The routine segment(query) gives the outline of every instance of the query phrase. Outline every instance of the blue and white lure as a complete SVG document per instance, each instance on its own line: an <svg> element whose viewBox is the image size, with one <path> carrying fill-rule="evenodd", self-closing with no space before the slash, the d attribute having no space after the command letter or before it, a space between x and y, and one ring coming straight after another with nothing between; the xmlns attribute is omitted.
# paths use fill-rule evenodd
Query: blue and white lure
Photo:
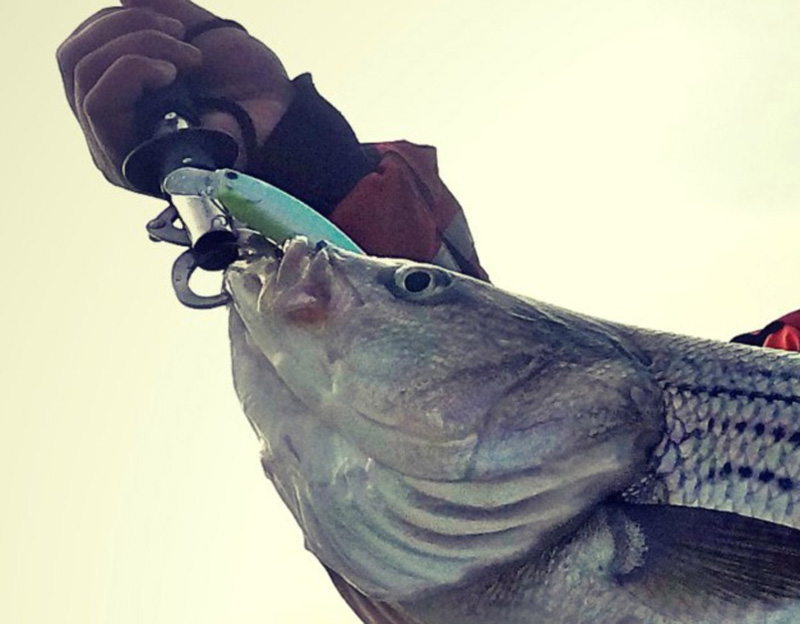
<svg viewBox="0 0 800 624"><path fill-rule="evenodd" d="M189 286L189 280L195 269L218 270L226 268L238 255L242 235L256 233L276 246L297 235L304 235L313 245L325 241L351 252L364 253L353 240L326 218L295 197L261 180L230 169L209 170L192 167L182 167L171 172L163 181L162 188L171 205L146 225L151 239L190 247L173 263L172 280L178 300L189 307L205 309L227 304L229 299L225 292L210 296L197 295ZM179 220L183 227L175 226Z"/></svg>

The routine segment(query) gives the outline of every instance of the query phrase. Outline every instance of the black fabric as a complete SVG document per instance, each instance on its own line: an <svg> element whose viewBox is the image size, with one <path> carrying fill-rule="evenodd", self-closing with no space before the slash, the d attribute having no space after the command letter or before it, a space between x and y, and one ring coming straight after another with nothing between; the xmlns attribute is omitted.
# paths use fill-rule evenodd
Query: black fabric
<svg viewBox="0 0 800 624"><path fill-rule="evenodd" d="M248 166L248 173L269 182L296 197L324 215L329 215L338 204L362 178L373 171L377 163L376 152L360 145L355 134L340 112L319 95L309 74L304 74L294 79L295 97L289 108L263 145L258 150L255 162Z"/></svg>
<svg viewBox="0 0 800 624"><path fill-rule="evenodd" d="M198 107L202 110L207 111L221 111L232 115L239 125L245 152L246 162L251 162L257 158L257 140L256 131L252 120L248 113L239 104L232 100L225 98L200 98L197 103Z"/></svg>
<svg viewBox="0 0 800 624"><path fill-rule="evenodd" d="M736 343L745 344L753 346L763 346L769 336L778 331L784 326L784 323L780 321L774 321L757 333L749 333L738 335L731 339L731 342Z"/></svg>

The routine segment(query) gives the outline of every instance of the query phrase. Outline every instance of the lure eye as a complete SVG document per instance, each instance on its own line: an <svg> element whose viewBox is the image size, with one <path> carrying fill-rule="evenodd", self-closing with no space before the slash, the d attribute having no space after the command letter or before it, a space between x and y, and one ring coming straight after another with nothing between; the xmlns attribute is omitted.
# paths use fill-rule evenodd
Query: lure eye
<svg viewBox="0 0 800 624"><path fill-rule="evenodd" d="M406 299L415 300L426 299L441 292L452 283L452 277L446 272L430 267L412 265L398 268L394 273L393 277L389 284L389 288L395 296Z"/></svg>

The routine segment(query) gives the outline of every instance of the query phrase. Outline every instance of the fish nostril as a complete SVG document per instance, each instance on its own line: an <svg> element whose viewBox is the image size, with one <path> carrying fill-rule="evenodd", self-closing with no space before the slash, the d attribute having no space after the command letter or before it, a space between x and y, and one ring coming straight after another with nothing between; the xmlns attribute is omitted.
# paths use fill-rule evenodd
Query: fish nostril
<svg viewBox="0 0 800 624"><path fill-rule="evenodd" d="M252 273L247 273L243 278L243 285L246 291L250 292L252 294L256 294L260 293L262 285L261 279L256 275Z"/></svg>
<svg viewBox="0 0 800 624"><path fill-rule="evenodd" d="M326 240L322 239L317 242L314 247L314 252L318 252L328 247L330 245L329 244Z"/></svg>

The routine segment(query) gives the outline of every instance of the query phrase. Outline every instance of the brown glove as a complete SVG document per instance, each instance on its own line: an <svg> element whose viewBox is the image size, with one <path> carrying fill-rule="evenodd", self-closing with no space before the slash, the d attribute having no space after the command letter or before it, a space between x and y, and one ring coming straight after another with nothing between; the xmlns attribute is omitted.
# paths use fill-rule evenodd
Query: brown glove
<svg viewBox="0 0 800 624"><path fill-rule="evenodd" d="M147 92L172 84L179 72L195 93L208 98L224 98L240 106L252 120L256 143L261 144L282 117L292 100L293 87L281 62L272 51L237 25L223 20L187 0L121 0L122 6L102 9L81 24L58 49L57 57L69 103L82 128L95 163L111 183L129 188L120 171L125 155L137 144L137 130L134 126L134 105ZM242 126L231 113L218 111L202 114L202 126L228 133L240 143L239 168L247 168L240 154L245 154Z"/></svg>

